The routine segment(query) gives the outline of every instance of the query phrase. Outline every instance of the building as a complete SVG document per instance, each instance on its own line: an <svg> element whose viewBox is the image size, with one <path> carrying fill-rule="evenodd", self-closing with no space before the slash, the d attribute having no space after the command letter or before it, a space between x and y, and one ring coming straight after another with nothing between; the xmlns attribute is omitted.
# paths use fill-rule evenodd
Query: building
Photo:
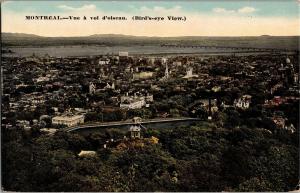
<svg viewBox="0 0 300 193"><path fill-rule="evenodd" d="M126 57L126 59L129 55L128 52L119 52L119 57Z"/></svg>
<svg viewBox="0 0 300 193"><path fill-rule="evenodd" d="M199 101L202 107L204 107L204 108L209 114L210 115L211 115L218 111L217 103L217 99L200 99Z"/></svg>
<svg viewBox="0 0 300 193"><path fill-rule="evenodd" d="M284 129L286 125L285 126L286 119L281 116L274 116L272 119L273 121L279 129Z"/></svg>
<svg viewBox="0 0 300 193"><path fill-rule="evenodd" d="M148 59L149 63L152 65L154 65L156 60L156 59L152 57Z"/></svg>
<svg viewBox="0 0 300 193"><path fill-rule="evenodd" d="M3 68L1 65L1 73L0 71L1 74L1 78L0 76L1 81L0 85L1 83L1 95L0 96L3 96L3 86L4 88L3 79Z"/></svg>
<svg viewBox="0 0 300 193"><path fill-rule="evenodd" d="M299 75L300 74L296 73L294 75L294 82L295 84L299 84Z"/></svg>
<svg viewBox="0 0 300 193"><path fill-rule="evenodd" d="M140 117L134 117L132 121L137 124L142 122L142 118Z"/></svg>
<svg viewBox="0 0 300 193"><path fill-rule="evenodd" d="M37 82L46 82L50 80L49 77L44 77L42 76L34 80Z"/></svg>
<svg viewBox="0 0 300 193"><path fill-rule="evenodd" d="M115 85L113 81L112 83L106 82L96 83L90 82L89 87L89 93L92 94L96 93L110 89L114 89L113 90L115 89Z"/></svg>
<svg viewBox="0 0 300 193"><path fill-rule="evenodd" d="M140 97L136 98L129 98L125 100L120 104L120 108L134 109L138 109L141 108L146 105L145 99Z"/></svg>
<svg viewBox="0 0 300 193"><path fill-rule="evenodd" d="M180 61L174 61L173 64L175 66L182 66L182 62Z"/></svg>
<svg viewBox="0 0 300 193"><path fill-rule="evenodd" d="M161 60L162 65L163 64L167 63L167 58L162 57Z"/></svg>
<svg viewBox="0 0 300 193"><path fill-rule="evenodd" d="M283 84L281 83L279 83L275 85L270 89L270 93L273 94L277 89L278 91L278 89L283 87Z"/></svg>
<svg viewBox="0 0 300 193"><path fill-rule="evenodd" d="M82 115L75 115L73 116L57 116L52 118L52 124L57 125L64 125L69 127L78 125L84 123L84 116Z"/></svg>
<svg viewBox="0 0 300 193"><path fill-rule="evenodd" d="M286 60L286 64L290 64L291 62L289 58L287 56Z"/></svg>
<svg viewBox="0 0 300 193"><path fill-rule="evenodd" d="M26 120L17 120L16 122L16 126L20 128L24 128L23 129L28 131L29 130L31 129L30 124L30 122Z"/></svg>
<svg viewBox="0 0 300 193"><path fill-rule="evenodd" d="M141 129L139 125L132 125L129 130L130 132L131 139L132 138L140 138L141 136L140 131L141 133Z"/></svg>
<svg viewBox="0 0 300 193"><path fill-rule="evenodd" d="M92 83L90 83L89 86L89 92L90 94L94 94L96 90L96 86Z"/></svg>
<svg viewBox="0 0 300 193"><path fill-rule="evenodd" d="M166 64L165 74L165 78L168 79L169 77L169 75L168 64Z"/></svg>
<svg viewBox="0 0 300 193"><path fill-rule="evenodd" d="M214 92L219 92L221 90L221 86L214 86L214 88L213 86L211 90Z"/></svg>
<svg viewBox="0 0 300 193"><path fill-rule="evenodd" d="M169 79L169 72L168 65L166 62L165 74L164 72L164 77L162 77L161 81L165 81L165 80Z"/></svg>
<svg viewBox="0 0 300 193"><path fill-rule="evenodd" d="M100 60L99 58L98 64L101 65L105 65L109 64L110 60L111 59L105 58L101 58Z"/></svg>
<svg viewBox="0 0 300 193"><path fill-rule="evenodd" d="M270 107L274 106L278 106L278 105L282 104L283 101L281 97L279 96L273 96L275 97L271 100L265 100L264 106Z"/></svg>
<svg viewBox="0 0 300 193"><path fill-rule="evenodd" d="M128 62L129 55L128 52L119 52L118 59L119 63L122 64L127 64Z"/></svg>
<svg viewBox="0 0 300 193"><path fill-rule="evenodd" d="M234 106L238 108L244 109L248 109L250 107L251 99L252 97L249 95L243 95L241 98L237 99L234 100Z"/></svg>
<svg viewBox="0 0 300 193"><path fill-rule="evenodd" d="M81 150L81 152L77 155L80 157L92 157L96 156L97 152L96 154L96 151L87 151Z"/></svg>
<svg viewBox="0 0 300 193"><path fill-rule="evenodd" d="M127 96L121 96L121 101L120 108L134 109L138 109L144 107L142 106L146 106L146 102L152 102L153 100L153 95L147 94L144 97L143 95L137 96L137 93L134 94L134 96L128 96L128 92L126 95Z"/></svg>
<svg viewBox="0 0 300 193"><path fill-rule="evenodd" d="M52 135L56 133L57 131L57 129L51 128L44 128L40 129L41 133L45 133L47 135Z"/></svg>
<svg viewBox="0 0 300 193"><path fill-rule="evenodd" d="M193 68L191 67L187 69L189 70L186 71L186 74L183 78L187 79L192 78L197 78L198 76L199 75L194 75L193 72Z"/></svg>
<svg viewBox="0 0 300 193"><path fill-rule="evenodd" d="M290 125L285 125L284 129L291 133L294 133L296 130L293 124L288 124Z"/></svg>
<svg viewBox="0 0 300 193"><path fill-rule="evenodd" d="M152 78L153 74L153 72L140 72L138 73L134 73L133 75L133 79L136 80L143 79Z"/></svg>

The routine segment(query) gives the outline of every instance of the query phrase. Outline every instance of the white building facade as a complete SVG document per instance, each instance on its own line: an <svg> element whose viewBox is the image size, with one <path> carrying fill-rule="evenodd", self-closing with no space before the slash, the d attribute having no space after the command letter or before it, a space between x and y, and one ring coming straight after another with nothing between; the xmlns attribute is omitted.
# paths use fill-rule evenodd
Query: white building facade
<svg viewBox="0 0 300 193"><path fill-rule="evenodd" d="M248 109L250 107L251 99L252 97L249 95L245 95L241 97L242 98L236 99L234 101L234 106L238 108L244 109Z"/></svg>
<svg viewBox="0 0 300 193"><path fill-rule="evenodd" d="M84 115L76 115L72 116L57 116L52 118L52 124L57 125L64 125L69 127L78 125L84 123Z"/></svg>
<svg viewBox="0 0 300 193"><path fill-rule="evenodd" d="M146 105L147 102L153 102L153 95L148 94L145 96L131 96L125 95L127 96L121 96L121 99L120 108L134 109L138 109L141 108Z"/></svg>

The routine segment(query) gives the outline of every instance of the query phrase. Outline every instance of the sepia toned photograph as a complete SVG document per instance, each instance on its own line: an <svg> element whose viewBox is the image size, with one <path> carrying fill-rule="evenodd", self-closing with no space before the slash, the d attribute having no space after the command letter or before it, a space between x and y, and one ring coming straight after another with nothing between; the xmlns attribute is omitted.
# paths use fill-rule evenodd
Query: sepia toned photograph
<svg viewBox="0 0 300 193"><path fill-rule="evenodd" d="M299 192L299 103L300 99L299 74L300 0L258 0L254 1L240 0L197 0L177 1L133 0L117 1L99 0L71 1L55 0L1 0L1 137L1 192Z"/></svg>

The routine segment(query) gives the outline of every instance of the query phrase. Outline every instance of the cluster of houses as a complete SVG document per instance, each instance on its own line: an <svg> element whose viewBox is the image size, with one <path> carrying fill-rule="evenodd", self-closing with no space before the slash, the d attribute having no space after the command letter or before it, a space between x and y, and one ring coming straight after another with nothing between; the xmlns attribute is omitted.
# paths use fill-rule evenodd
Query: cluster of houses
<svg viewBox="0 0 300 193"><path fill-rule="evenodd" d="M153 95L147 93L144 95L138 92L135 92L133 96L129 96L127 92L125 96L121 96L121 99L120 108L133 109L139 109L145 106L145 107L149 107L149 103L153 102Z"/></svg>
<svg viewBox="0 0 300 193"><path fill-rule="evenodd" d="M173 94L185 96L195 93L199 96L196 100L202 100L202 104L210 114L219 111L221 107L233 107L237 109L244 110L252 107L255 96L248 93L251 88L262 87L267 89L263 92L273 98L266 98L264 104L259 104L266 108L280 105L299 100L299 72L299 67L295 65L297 58L293 56L238 56L168 56L131 56L126 50L116 54L88 57L53 57L49 56L3 57L3 75L2 90L3 94L2 115L5 119L4 126L22 125L28 129L38 122L43 115L49 116L53 125L64 125L69 127L84 123L85 113L98 111L98 109L125 110L131 110L151 107L152 103L160 102L166 91ZM25 111L32 114L33 120L18 119L19 111ZM220 101L220 105L213 101L210 106L206 94L197 94L198 93L207 93ZM68 109L84 109L84 112L78 112L68 113ZM240 92L240 97L233 98L231 93ZM222 93L231 97L226 100L220 97ZM17 121L12 121L11 113L15 113ZM171 112L157 112L158 117ZM191 107L191 111L196 110Z"/></svg>

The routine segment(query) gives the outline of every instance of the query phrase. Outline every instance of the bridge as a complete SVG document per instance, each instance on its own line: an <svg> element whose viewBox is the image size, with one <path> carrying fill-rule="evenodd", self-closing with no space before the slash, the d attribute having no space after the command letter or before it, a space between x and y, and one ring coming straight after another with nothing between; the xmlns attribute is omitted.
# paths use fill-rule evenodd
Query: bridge
<svg viewBox="0 0 300 193"><path fill-rule="evenodd" d="M297 50L284 49L274 48L266 48L248 47L244 47L226 46L216 46L198 45L189 45L171 44L162 44L159 46L163 47L172 48L196 48L213 49L228 49L240 51L255 51L260 52L258 51L276 52L297 52Z"/></svg>
<svg viewBox="0 0 300 193"><path fill-rule="evenodd" d="M71 127L64 128L63 131L68 132L73 132L86 130L90 129L97 130L103 128L129 128L130 126L136 124L129 120L128 121L108 122L100 122L84 124ZM174 127L182 125L186 125L190 123L202 121L204 120L197 118L182 117L180 118L174 118L156 119L152 119L144 120L138 123L143 127L149 125L155 126L156 125L160 125L169 124L174 125ZM150 127L145 127L148 128Z"/></svg>

